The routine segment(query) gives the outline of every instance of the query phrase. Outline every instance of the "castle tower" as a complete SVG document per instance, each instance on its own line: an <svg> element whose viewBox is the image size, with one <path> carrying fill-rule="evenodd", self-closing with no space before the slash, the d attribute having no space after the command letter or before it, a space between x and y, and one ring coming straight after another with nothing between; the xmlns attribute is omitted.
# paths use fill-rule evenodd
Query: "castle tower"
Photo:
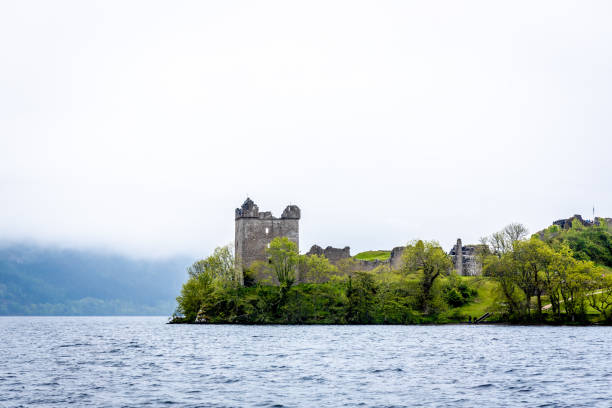
<svg viewBox="0 0 612 408"><path fill-rule="evenodd" d="M459 239L457 239L457 243L455 248L454 265L458 275L463 275L463 252L462 241L459 237Z"/></svg>
<svg viewBox="0 0 612 408"><path fill-rule="evenodd" d="M283 212L280 218L273 217L271 212L260 212L258 206L248 197L240 208L235 209L235 255L237 263L241 269L247 267L254 261L267 261L265 251L272 239L279 237L287 237L299 246L299 220L301 216L301 212L298 206L294 205L287 206Z"/></svg>

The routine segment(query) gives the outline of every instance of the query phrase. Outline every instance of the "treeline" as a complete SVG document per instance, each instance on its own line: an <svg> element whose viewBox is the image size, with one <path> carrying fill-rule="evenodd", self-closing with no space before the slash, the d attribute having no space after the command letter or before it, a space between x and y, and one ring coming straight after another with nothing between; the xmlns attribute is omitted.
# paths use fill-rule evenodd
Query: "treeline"
<svg viewBox="0 0 612 408"><path fill-rule="evenodd" d="M525 239L526 229L514 224L484 240L482 259L484 265L483 274L497 281L502 301L499 309L505 320L523 322L589 322L589 314L601 314L596 319L610 323L612 315L612 276L604 266L610 264L612 252L612 237L606 224L586 227L577 222L568 230L563 230L554 225L529 239Z"/></svg>
<svg viewBox="0 0 612 408"><path fill-rule="evenodd" d="M594 263L608 267L612 267L612 237L611 230L612 226L606 224L602 219L598 225L586 227L575 218L570 229L562 229L555 224L536 235L542 240L553 247L558 249L563 244L572 249L572 256L578 260L593 261Z"/></svg>
<svg viewBox="0 0 612 408"><path fill-rule="evenodd" d="M252 269L245 272L245 285L241 285L229 247L217 248L213 255L189 267L189 279L183 286L173 322L239 323L252 324L402 324L438 321L440 313L468 303L474 299L476 291L468 281L448 272L452 265L450 258L436 242L415 241L404 252L404 267L398 271L380 269L370 272L354 271L350 260L337 266L331 265L325 257L298 255L296 244L285 238L275 238L267 251L270 262L253 265L258 269L266 268L271 279L263 282L251 280ZM300 275L315 283L297 283Z"/></svg>
<svg viewBox="0 0 612 408"><path fill-rule="evenodd" d="M350 259L333 266L325 257L300 255L295 244L286 238L275 238L267 250L268 262L256 263L242 273L238 271L230 247L217 248L211 256L194 264L188 269L189 278L182 288L173 322L268 324L396 324L462 322L471 321L485 312L491 313L493 321L528 323L561 323L612 322L612 276L606 267L612 250L612 238L606 225L584 227L577 225L566 231L554 226L528 239L526 228L520 224L511 224L502 230L483 239L477 256L483 267L483 277L457 277L449 256L436 241L413 241L405 249L400 270L390 270L388 265L370 272L358 271Z"/></svg>

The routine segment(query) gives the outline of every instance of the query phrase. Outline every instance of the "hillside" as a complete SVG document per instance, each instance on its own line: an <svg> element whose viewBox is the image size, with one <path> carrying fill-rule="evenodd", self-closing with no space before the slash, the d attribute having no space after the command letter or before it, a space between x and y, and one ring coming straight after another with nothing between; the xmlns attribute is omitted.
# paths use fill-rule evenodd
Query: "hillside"
<svg viewBox="0 0 612 408"><path fill-rule="evenodd" d="M608 268L612 267L612 219L608 218L597 218L595 223L587 220L583 220L580 215L576 215L570 218L556 221L552 225L536 234L540 239L556 248L562 244L567 245L573 252L575 258L582 260L589 260Z"/></svg>
<svg viewBox="0 0 612 408"><path fill-rule="evenodd" d="M372 261L377 260L384 261L388 260L391 254L391 251L385 250L373 250L369 251L362 252L354 256L355 259L361 260Z"/></svg>
<svg viewBox="0 0 612 408"><path fill-rule="evenodd" d="M192 260L179 258L156 261L148 260L137 260L114 254L106 254L90 251L66 250L43 248L31 245L15 245L0 248L0 315L164 315L171 314L175 306L175 297L186 275L185 268Z"/></svg>

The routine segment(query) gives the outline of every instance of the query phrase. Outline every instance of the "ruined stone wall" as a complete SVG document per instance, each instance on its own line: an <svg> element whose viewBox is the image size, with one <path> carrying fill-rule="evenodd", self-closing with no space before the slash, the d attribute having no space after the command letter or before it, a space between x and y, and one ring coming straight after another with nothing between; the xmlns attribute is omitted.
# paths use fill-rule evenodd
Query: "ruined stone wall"
<svg viewBox="0 0 612 408"><path fill-rule="evenodd" d="M382 266L388 266L392 269L399 269L402 265L402 255L405 247L397 247L393 248L389 259L384 261L378 260L359 260L351 257L350 252L350 247L336 248L329 246L324 249L317 245L313 245L306 255L313 255L324 256L329 260L331 264L337 265L341 261L347 259L353 259L353 269L356 271L370 271Z"/></svg>
<svg viewBox="0 0 612 408"><path fill-rule="evenodd" d="M343 259L350 258L350 247L338 248L334 248L329 246L324 249L317 245L313 245L307 254L308 255L312 255L325 256L330 262L330 263L334 264Z"/></svg>
<svg viewBox="0 0 612 408"><path fill-rule="evenodd" d="M403 253L406 247L399 246L401 247L394 247L391 252L390 259L389 261L392 269L396 270L400 269L403 265L402 259Z"/></svg>
<svg viewBox="0 0 612 408"><path fill-rule="evenodd" d="M235 255L237 260L243 268L249 266L255 261L267 261L265 251L271 241L277 237L287 237L299 246L299 227L300 211L297 206L287 206L280 219L272 216L271 212L259 212L258 207L248 198L241 208L236 209L235 232Z"/></svg>
<svg viewBox="0 0 612 408"><path fill-rule="evenodd" d="M482 265L477 255L478 253L479 245L469 245L463 246L461 239L458 239L456 245L451 250L449 254L451 257L453 262L454 268L459 275L468 276L476 276L482 274Z"/></svg>
<svg viewBox="0 0 612 408"><path fill-rule="evenodd" d="M570 229L574 221L575 220L579 222L582 226L589 227L595 225L597 226L604 222L607 224L608 228L612 231L612 218L597 217L593 220L583 219L581 215L577 214L567 219L561 219L553 221L553 225L557 225L563 229Z"/></svg>
<svg viewBox="0 0 612 408"><path fill-rule="evenodd" d="M355 260L356 262L355 266L355 270L362 271L371 271L381 266L385 266L389 267L390 264L388 260L383 261L379 260Z"/></svg>
<svg viewBox="0 0 612 408"><path fill-rule="evenodd" d="M581 215L577 214L575 214L575 215L567 219L563 219L557 220L553 222L553 225L557 225L563 229L567 229L571 228L573 221L576 220L577 221L584 226L592 226L593 222L589 220L584 220Z"/></svg>

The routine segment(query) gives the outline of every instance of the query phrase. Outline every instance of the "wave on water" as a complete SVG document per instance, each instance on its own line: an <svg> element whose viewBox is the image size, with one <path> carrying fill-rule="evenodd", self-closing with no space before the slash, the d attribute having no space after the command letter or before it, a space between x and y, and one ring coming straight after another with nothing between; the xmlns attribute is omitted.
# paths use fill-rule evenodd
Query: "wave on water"
<svg viewBox="0 0 612 408"><path fill-rule="evenodd" d="M540 330L535 337L530 327L457 325L441 326L254 326L223 325L202 327L165 325L166 318L14 318L0 317L0 406L15 407L21 406L62 407L69 405L88 407L126 406L235 407L389 407L434 406L470 407L477 406L609 406L612 396L609 380L612 375L612 348L607 346L612 335L612 327L575 327L572 331Z"/></svg>

